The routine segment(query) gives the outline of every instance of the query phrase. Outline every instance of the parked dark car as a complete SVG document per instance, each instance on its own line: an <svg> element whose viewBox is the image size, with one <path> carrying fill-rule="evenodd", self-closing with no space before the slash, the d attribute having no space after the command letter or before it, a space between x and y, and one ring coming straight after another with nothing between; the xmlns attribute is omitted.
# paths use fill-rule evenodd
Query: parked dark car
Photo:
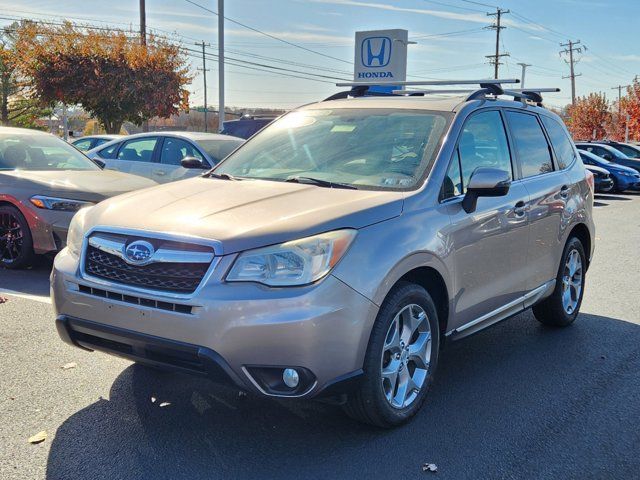
<svg viewBox="0 0 640 480"><path fill-rule="evenodd" d="M629 157L619 150L609 145L603 143L587 142L577 142L576 147L580 150L586 150L604 159L617 164L632 168L638 172L640 172L640 159L635 159Z"/></svg>
<svg viewBox="0 0 640 480"><path fill-rule="evenodd" d="M257 117L245 116L240 119L224 122L224 130L220 133L246 139L250 137L275 120L275 117Z"/></svg>
<svg viewBox="0 0 640 480"><path fill-rule="evenodd" d="M614 183L609 172L605 169L601 167L593 165L589 165L585 163L583 158L586 169L592 173L594 177L594 185L596 193L607 193L613 189Z"/></svg>
<svg viewBox="0 0 640 480"><path fill-rule="evenodd" d="M640 190L640 174L631 168L611 162L602 158L595 154L585 150L579 150L583 163L587 166L595 166L603 168L608 171L614 184L611 191L620 192L627 190Z"/></svg>
<svg viewBox="0 0 640 480"><path fill-rule="evenodd" d="M624 143L612 141L604 141L598 142L603 144L608 145L618 150L628 157L636 159L640 159L640 146L628 143Z"/></svg>

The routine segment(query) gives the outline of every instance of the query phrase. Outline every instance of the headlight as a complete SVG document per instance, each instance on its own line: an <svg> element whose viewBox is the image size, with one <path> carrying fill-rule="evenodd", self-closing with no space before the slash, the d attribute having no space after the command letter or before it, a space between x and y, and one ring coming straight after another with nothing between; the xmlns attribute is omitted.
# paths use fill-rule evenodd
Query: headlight
<svg viewBox="0 0 640 480"><path fill-rule="evenodd" d="M40 195L36 195L29 198L32 204L39 208L51 210L66 211L77 211L86 206L94 205L90 202L45 196Z"/></svg>
<svg viewBox="0 0 640 480"><path fill-rule="evenodd" d="M82 246L85 230L84 226L86 215L92 207L86 207L77 212L72 219L70 223L67 235L67 245L69 253L75 257L79 257Z"/></svg>
<svg viewBox="0 0 640 480"><path fill-rule="evenodd" d="M345 253L355 237L357 231L350 229L345 229L325 233L268 247L247 251L241 254L236 260L225 280L231 282L256 282L271 286L298 286L312 283L327 275Z"/></svg>

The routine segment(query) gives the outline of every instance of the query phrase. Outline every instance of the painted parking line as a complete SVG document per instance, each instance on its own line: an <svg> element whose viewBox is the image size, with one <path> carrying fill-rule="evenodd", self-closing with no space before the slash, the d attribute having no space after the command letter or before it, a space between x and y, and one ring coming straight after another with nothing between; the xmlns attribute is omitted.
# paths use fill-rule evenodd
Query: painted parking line
<svg viewBox="0 0 640 480"><path fill-rule="evenodd" d="M35 301L42 303L51 304L51 300L49 296L34 295L28 294L22 292L4 289L0 289L0 296L5 295L17 297Z"/></svg>

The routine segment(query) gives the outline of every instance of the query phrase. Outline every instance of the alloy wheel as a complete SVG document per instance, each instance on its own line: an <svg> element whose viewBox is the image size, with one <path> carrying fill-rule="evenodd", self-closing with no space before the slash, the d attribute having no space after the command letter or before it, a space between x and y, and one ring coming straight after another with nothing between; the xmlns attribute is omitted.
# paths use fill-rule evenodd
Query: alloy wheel
<svg viewBox="0 0 640 480"><path fill-rule="evenodd" d="M392 407L400 409L405 408L412 404L425 384L428 376L432 342L430 324L425 310L417 304L410 304L401 309L395 316L389 327L384 343L381 361L381 368L382 388L386 399Z"/></svg>
<svg viewBox="0 0 640 480"><path fill-rule="evenodd" d="M573 249L569 254L566 261L562 280L562 302L564 310L568 314L572 314L576 309L582 292L583 272L582 260L580 254L577 250Z"/></svg>
<svg viewBox="0 0 640 480"><path fill-rule="evenodd" d="M10 213L0 213L0 261L7 263L13 263L21 254L24 236L20 223L17 217Z"/></svg>

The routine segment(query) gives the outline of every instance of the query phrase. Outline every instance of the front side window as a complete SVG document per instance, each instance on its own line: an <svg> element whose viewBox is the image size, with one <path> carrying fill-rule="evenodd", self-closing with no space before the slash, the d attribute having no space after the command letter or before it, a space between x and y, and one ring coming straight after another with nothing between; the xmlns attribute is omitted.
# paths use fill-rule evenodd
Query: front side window
<svg viewBox="0 0 640 480"><path fill-rule="evenodd" d="M190 143L182 139L170 137L164 138L164 141L160 157L160 162L163 164L175 165L177 166L181 165L181 159L188 157L194 157L203 160L202 156L198 150Z"/></svg>
<svg viewBox="0 0 640 480"><path fill-rule="evenodd" d="M536 116L517 112L508 111L506 114L513 135L515 147L521 166L523 178L535 176L553 171L553 166L550 147L539 123Z"/></svg>
<svg viewBox="0 0 640 480"><path fill-rule="evenodd" d="M221 163L216 172L247 178L282 181L294 178L310 177L319 180L347 184L360 188L387 189L406 189L416 186L430 164L442 139L448 119L448 113L413 110L383 109L319 109L292 112L262 130L248 142Z"/></svg>
<svg viewBox="0 0 640 480"><path fill-rule="evenodd" d="M509 173L510 178L513 178L509 148L502 118L498 111L488 111L473 115L464 125L453 160L449 168L442 190L442 198L445 199L465 193L470 179L474 171L480 167L489 167L499 169Z"/></svg>
<svg viewBox="0 0 640 480"><path fill-rule="evenodd" d="M134 139L125 142L119 151L117 157L118 160L123 160L141 162L152 162L153 154L157 141L157 137L146 137L142 138Z"/></svg>
<svg viewBox="0 0 640 480"><path fill-rule="evenodd" d="M34 134L28 133L16 133L0 134L0 170L35 170L40 171L63 170L100 170L97 166L76 148L64 141L52 135Z"/></svg>
<svg viewBox="0 0 640 480"><path fill-rule="evenodd" d="M546 129L554 149L559 170L560 169L565 169L573 162L575 155L573 144L565 130L556 120L545 116L541 116L542 121Z"/></svg>

